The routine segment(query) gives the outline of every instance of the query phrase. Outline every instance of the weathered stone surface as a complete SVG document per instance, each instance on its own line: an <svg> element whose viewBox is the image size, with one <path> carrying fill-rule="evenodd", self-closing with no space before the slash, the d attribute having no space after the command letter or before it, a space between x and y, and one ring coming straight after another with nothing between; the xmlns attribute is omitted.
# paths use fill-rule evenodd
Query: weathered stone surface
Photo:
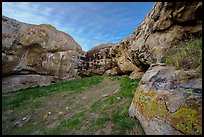
<svg viewBox="0 0 204 137"><path fill-rule="evenodd" d="M162 58L165 54L165 51L173 45L180 42L184 42L192 37L200 37L202 33L202 2L156 2L153 8L147 15L143 22L139 25L131 35L121 40L119 44L127 45L129 53L129 55L132 59L134 64L139 67L146 66L150 65L154 63L160 63Z"/></svg>
<svg viewBox="0 0 204 137"><path fill-rule="evenodd" d="M132 72L136 69L138 69L132 62L131 58L129 56L128 51L128 47L124 45L120 45L120 44L116 47L112 47L112 53L114 50L115 56L114 54L115 58L114 58L117 64L117 65L124 74L127 74Z"/></svg>
<svg viewBox="0 0 204 137"><path fill-rule="evenodd" d="M119 67L115 67L111 69L105 71L103 75L108 76L114 76L118 75L123 74Z"/></svg>
<svg viewBox="0 0 204 137"><path fill-rule="evenodd" d="M2 93L7 93L12 91L16 91L22 89L30 88L40 86L45 86L50 84L54 79L54 77L53 76L49 76L37 75L28 74L26 75L14 75L3 78L2 79Z"/></svg>
<svg viewBox="0 0 204 137"><path fill-rule="evenodd" d="M117 75L128 74L128 75L135 70L141 70L133 64L131 59L129 56L127 47L123 45L119 45L111 43L105 43L100 45L99 45L88 51L82 59L82 64L79 68L79 75L85 76L102 75L112 76Z"/></svg>
<svg viewBox="0 0 204 137"><path fill-rule="evenodd" d="M81 48L75 41L72 37L67 34L56 29L53 26L44 24L40 25L33 25L24 23L2 16L2 73L4 77L12 75L29 74L40 74L50 76L54 76L55 80L65 80L72 79L77 77L77 68L80 63L79 55L83 53Z"/></svg>
<svg viewBox="0 0 204 137"><path fill-rule="evenodd" d="M144 74L144 72L140 72L140 70L139 69L135 69L129 76L130 79L135 79L142 78L142 77Z"/></svg>
<svg viewBox="0 0 204 137"><path fill-rule="evenodd" d="M182 70L176 70L172 67L162 65L162 58L167 50L172 46L181 42L185 43L187 41L192 38L200 38L202 33L202 21L201 16L202 2L156 2L152 10L148 14L140 26L136 28L134 32L129 36L119 42L119 44L127 45L130 58L132 58L132 63L141 68L149 68L143 76L137 89L129 111L130 116L135 117L139 120L147 134L159 134L163 135L165 134L169 135L180 134L202 134L202 81L199 77L196 70L190 70L186 71Z"/></svg>
<svg viewBox="0 0 204 137"><path fill-rule="evenodd" d="M144 75L141 80L135 93L135 95L131 105L129 111L130 116L135 117L139 120L143 127L146 134L151 134L155 135L156 134L164 135L187 134L192 134L196 135L198 134L202 134L202 78L197 78L185 79L181 78L177 72L174 67L166 66L154 66L153 68L148 70Z"/></svg>
<svg viewBox="0 0 204 137"><path fill-rule="evenodd" d="M108 70L114 68L116 66L116 62L114 62L109 53L110 48L116 45L113 43L106 43L99 45L86 52L84 56L81 57L82 63L78 68L79 70L79 75L82 76L88 76L99 75L103 75L107 69Z"/></svg>

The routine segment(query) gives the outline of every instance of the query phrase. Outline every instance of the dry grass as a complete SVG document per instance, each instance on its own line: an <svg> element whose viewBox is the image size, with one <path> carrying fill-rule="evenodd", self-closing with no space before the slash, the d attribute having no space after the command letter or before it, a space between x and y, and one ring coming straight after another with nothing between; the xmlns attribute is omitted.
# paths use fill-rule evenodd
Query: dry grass
<svg viewBox="0 0 204 137"><path fill-rule="evenodd" d="M165 59L167 64L174 66L178 69L190 70L194 69L198 70L199 73L202 73L202 40L200 39L194 39L187 43L182 45L180 44L173 47L169 49L166 53Z"/></svg>

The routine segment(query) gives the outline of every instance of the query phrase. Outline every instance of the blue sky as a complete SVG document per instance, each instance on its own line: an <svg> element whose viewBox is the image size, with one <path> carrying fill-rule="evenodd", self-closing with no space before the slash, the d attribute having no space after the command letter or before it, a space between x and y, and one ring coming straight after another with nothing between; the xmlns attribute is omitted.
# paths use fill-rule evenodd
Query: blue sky
<svg viewBox="0 0 204 137"><path fill-rule="evenodd" d="M141 23L147 14L152 8L154 3L152 2L2 2L2 15L15 19L19 21L28 23L33 24L50 24L57 28L57 29L69 34L74 38L84 51L86 51L97 45L97 44L109 42L117 43L122 39L131 34L136 27Z"/></svg>

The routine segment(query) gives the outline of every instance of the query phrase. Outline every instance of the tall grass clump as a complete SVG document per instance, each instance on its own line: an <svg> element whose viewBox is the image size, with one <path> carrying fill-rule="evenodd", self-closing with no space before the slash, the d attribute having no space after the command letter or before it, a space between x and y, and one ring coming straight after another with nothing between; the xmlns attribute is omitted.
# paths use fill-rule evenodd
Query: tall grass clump
<svg viewBox="0 0 204 137"><path fill-rule="evenodd" d="M174 46L168 50L167 50L165 58L166 62L166 64L168 64L176 67L176 69L183 69L185 70L198 69L198 71L202 71L202 40L200 39L194 39L187 43L182 45L181 44Z"/></svg>

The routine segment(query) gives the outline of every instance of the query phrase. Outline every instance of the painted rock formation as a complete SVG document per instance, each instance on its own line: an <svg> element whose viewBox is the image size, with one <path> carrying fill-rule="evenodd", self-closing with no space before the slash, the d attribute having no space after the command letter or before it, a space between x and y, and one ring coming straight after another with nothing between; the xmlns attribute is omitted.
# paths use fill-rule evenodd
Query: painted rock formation
<svg viewBox="0 0 204 137"><path fill-rule="evenodd" d="M146 134L159 134L164 135L187 134L187 135L192 134L196 135L198 134L202 134L202 79L195 73L194 75L194 70L177 70L173 67L163 65L163 59L168 49L177 44L182 42L184 43L190 39L200 38L202 33L202 21L201 16L202 2L157 2L139 27L136 28L132 35L128 36L119 43L127 45L129 54L136 66L143 66L148 65L150 66L143 76L137 89L133 100L129 110L131 117L136 117L140 122L143 127Z"/></svg>
<svg viewBox="0 0 204 137"><path fill-rule="evenodd" d="M34 74L41 75L44 77L48 76L48 80L42 81L42 83L46 84L50 83L50 81L55 81L72 79L77 77L77 68L80 63L79 55L83 53L81 48L75 41L72 37L54 28L53 26L45 24L39 25L33 25L19 22L13 19L7 18L9 17L2 16L2 67L3 81L4 83L4 78L13 75L12 78L15 76L18 77L18 75L25 75L30 76L27 74ZM32 83L32 78L27 78L30 79ZM37 82L35 86L38 86ZM52 80L50 78L52 75ZM3 86L6 87L6 85ZM12 89L15 90L15 88Z"/></svg>

